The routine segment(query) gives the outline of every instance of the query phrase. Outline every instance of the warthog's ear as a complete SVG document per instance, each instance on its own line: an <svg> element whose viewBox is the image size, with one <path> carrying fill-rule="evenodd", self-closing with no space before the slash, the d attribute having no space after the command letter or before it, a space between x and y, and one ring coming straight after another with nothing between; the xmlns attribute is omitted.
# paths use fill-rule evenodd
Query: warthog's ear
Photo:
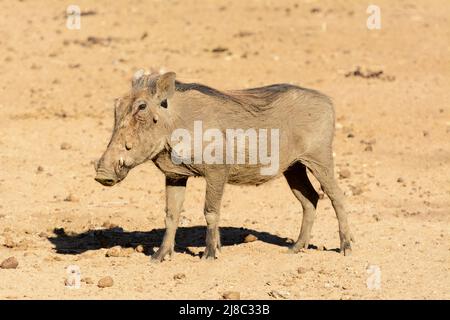
<svg viewBox="0 0 450 320"><path fill-rule="evenodd" d="M134 89L138 89L141 84L141 80L145 74L145 70L144 69L140 69L134 73L132 80L132 88Z"/></svg>
<svg viewBox="0 0 450 320"><path fill-rule="evenodd" d="M174 93L175 89L175 82L176 74L173 72L167 72L159 77L156 84L156 93L158 98L162 100L167 100L165 99L171 98Z"/></svg>

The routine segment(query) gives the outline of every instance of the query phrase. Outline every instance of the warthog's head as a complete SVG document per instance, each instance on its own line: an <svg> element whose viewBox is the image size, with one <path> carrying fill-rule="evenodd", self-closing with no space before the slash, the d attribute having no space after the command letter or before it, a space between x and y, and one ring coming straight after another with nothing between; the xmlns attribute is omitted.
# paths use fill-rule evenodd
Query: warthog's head
<svg viewBox="0 0 450 320"><path fill-rule="evenodd" d="M113 132L106 150L96 165L96 175L95 180L106 186L112 186L124 179L132 168L154 157L164 149L170 133L170 120L167 112L168 100L173 94L175 89L175 73L169 72L162 75L156 74L146 75L142 69L133 76L131 93L121 98L116 99L115 106L115 119Z"/></svg>

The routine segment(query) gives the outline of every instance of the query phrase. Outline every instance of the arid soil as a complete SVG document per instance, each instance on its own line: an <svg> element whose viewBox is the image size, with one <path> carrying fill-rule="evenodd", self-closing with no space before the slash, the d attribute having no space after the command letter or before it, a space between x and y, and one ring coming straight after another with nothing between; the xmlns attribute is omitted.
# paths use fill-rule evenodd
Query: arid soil
<svg viewBox="0 0 450 320"><path fill-rule="evenodd" d="M450 6L447 0L376 0L381 9L382 29L369 31L366 26L368 1L329 0L245 1L74 1L83 11L80 30L66 29L67 1L0 1L0 261L15 256L18 268L0 269L0 299L221 299L226 291L239 292L242 299L450 299ZM93 161L99 158L110 137L113 120L113 99L129 91L132 73L140 67L175 71L182 82L199 82L222 89L235 89L284 82L317 89L331 96L336 104L335 165L340 185L345 192L350 221L356 241L352 257L340 256L337 220L327 196L319 201L311 248L298 254L287 254L287 246L298 237L303 210L282 178L258 187L227 186L222 208L221 229L224 246L216 262L203 261L198 257L204 249L205 220L203 216L204 182L201 178L189 180L185 210L177 238L177 252L171 261L151 264L149 255L159 246L164 230L164 177L151 162L134 169L122 183L109 189L95 182ZM83 280L79 290L65 287L68 265L79 266ZM369 289L366 284L370 264L381 268L381 289ZM114 285L100 289L96 283L103 277L111 276ZM257 241L243 242L248 233L257 236ZM109 247L120 246L107 254Z"/></svg>

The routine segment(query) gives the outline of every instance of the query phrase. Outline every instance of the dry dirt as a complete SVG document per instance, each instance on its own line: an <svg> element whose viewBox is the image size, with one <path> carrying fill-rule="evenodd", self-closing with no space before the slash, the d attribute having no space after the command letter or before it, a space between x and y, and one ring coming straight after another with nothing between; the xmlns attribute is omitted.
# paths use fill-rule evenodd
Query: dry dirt
<svg viewBox="0 0 450 320"><path fill-rule="evenodd" d="M330 0L256 1L83 1L75 1L83 11L80 30L67 30L65 11L69 1L0 1L0 162L0 261L14 256L20 265L15 269L0 269L0 299L89 299L219 299L227 291L238 291L242 299L407 299L450 299L450 8L448 0L418 1L375 1L382 9L382 30L367 30L367 1ZM226 187L221 223L224 246L218 260L206 263L198 258L204 247L204 219L202 215L204 183L200 178L189 181L184 216L178 238L179 250L171 261L151 265L149 255L161 241L164 225L164 178L151 162L134 169L123 183L107 189L94 181L93 161L101 155L109 139L113 120L113 99L128 91L133 72L140 67L174 70L180 80L200 82L223 89L243 88L281 82L287 82L318 89L334 98L337 116L335 145L336 174L342 173L339 183L346 193L350 221L356 240L351 258L335 252L339 245L337 221L327 197L320 201L310 250L296 255L286 254L286 245L298 236L302 209L282 178L258 187ZM64 287L68 265L78 265L85 281L78 290ZM381 271L381 290L369 290L366 285L368 265L378 265ZM96 282L107 275L113 278L113 286L100 289ZM126 251L106 258L107 248L119 245ZM259 240L245 243L243 239L251 233ZM142 244L144 252L124 249ZM366 78L369 69L376 75Z"/></svg>

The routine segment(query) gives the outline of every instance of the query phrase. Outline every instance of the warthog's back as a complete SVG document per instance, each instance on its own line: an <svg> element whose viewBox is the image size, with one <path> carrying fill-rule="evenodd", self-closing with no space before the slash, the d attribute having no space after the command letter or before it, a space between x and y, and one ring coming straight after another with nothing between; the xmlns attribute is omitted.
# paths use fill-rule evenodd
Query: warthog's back
<svg viewBox="0 0 450 320"><path fill-rule="evenodd" d="M180 109L181 117L186 120L184 124L201 120L204 130L211 128L218 128L225 136L228 130L240 130L248 140L245 144L246 163L232 163L229 179L229 183L242 184L258 184L263 183L280 174L296 161L300 161L316 148L330 149L334 130L334 110L331 100L320 92L288 84L276 84L262 87L240 90L220 91L204 85L194 83L190 84L176 82L176 90L182 97L177 103ZM250 135L256 131L256 142L253 146L253 152L259 153L261 143L267 143L267 151L270 155L272 143L276 143L279 156L279 168L277 174L273 175L261 174L261 163L251 164L248 156L251 152ZM261 129L265 130L266 138L259 134Z"/></svg>

